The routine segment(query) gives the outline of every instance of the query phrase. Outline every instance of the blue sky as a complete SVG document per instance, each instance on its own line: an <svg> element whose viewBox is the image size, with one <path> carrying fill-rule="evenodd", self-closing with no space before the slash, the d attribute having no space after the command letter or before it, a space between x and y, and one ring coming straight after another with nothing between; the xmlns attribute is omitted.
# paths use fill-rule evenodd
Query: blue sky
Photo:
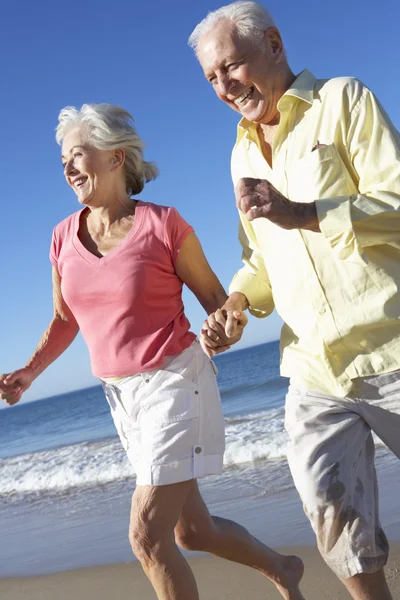
<svg viewBox="0 0 400 600"><path fill-rule="evenodd" d="M79 208L74 195L63 180L59 149L53 138L59 110L66 105L80 105L85 102L109 102L121 105L133 114L140 134L147 143L146 157L157 162L161 173L157 181L148 185L140 198L162 204L174 205L196 229L211 264L225 286L240 266L240 248L237 239L237 218L229 168L230 151L235 139L238 116L214 96L187 44L187 36L207 12L226 3L213 0L194 2L178 0L148 2L89 0L73 3L16 1L3 4L0 28L0 47L2 62L0 105L2 118L0 153L1 234L0 245L2 281L0 297L1 340L0 345L0 372L6 372L23 366L35 348L52 315L51 274L48 251L54 224ZM400 4L391 0L338 0L331 2L312 0L272 0L267 4L283 36L292 70L297 73L307 66L318 77L356 75L374 90L398 128L400 124L400 102L398 23L400 19ZM25 396L26 401L94 384L84 343L79 337L67 352L40 377ZM261 321L252 319L241 344L246 346L278 338L281 320L274 315ZM205 315L190 293L184 293L186 312L197 332Z"/></svg>

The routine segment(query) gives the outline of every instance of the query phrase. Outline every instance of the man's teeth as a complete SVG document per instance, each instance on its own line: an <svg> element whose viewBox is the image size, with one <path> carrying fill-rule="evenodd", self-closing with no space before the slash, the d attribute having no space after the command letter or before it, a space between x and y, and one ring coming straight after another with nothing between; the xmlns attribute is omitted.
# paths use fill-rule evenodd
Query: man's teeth
<svg viewBox="0 0 400 600"><path fill-rule="evenodd" d="M235 104L243 104L252 94L254 90L254 89L252 86L251 88L242 94L237 98L235 100Z"/></svg>
<svg viewBox="0 0 400 600"><path fill-rule="evenodd" d="M85 183L86 179L82 178L78 180L74 183L75 187L79 187L80 186L84 183Z"/></svg>

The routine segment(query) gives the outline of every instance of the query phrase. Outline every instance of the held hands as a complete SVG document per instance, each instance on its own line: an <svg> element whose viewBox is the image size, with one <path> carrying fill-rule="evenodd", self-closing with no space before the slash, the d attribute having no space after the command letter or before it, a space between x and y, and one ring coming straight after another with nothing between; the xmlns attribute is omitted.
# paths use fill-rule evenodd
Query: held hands
<svg viewBox="0 0 400 600"><path fill-rule="evenodd" d="M239 341L242 335L244 329L248 321L246 314L242 311L238 310L233 310L220 309L210 314L208 318L203 324L201 331L200 342L204 351L209 358L217 354L219 354L229 349L231 345Z"/></svg>
<svg viewBox="0 0 400 600"><path fill-rule="evenodd" d="M25 367L25 368L17 370L11 373L0 375L0 398L4 400L7 404L11 406L19 402L23 394L31 385L34 379L33 373L30 367Z"/></svg>
<svg viewBox="0 0 400 600"><path fill-rule="evenodd" d="M260 217L269 219L274 224L286 230L297 229L308 229L314 231L320 231L315 202L307 203L294 202L289 200L278 191L274 187L269 181L260 179L248 178L241 178L235 187L236 204L238 209L245 214L248 220L251 221Z"/></svg>

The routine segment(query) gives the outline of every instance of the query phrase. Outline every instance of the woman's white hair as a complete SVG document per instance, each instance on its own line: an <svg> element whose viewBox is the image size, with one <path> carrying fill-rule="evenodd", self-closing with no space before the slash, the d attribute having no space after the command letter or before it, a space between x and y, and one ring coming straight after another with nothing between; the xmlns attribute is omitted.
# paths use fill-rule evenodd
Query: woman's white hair
<svg viewBox="0 0 400 600"><path fill-rule="evenodd" d="M189 38L189 46L192 47L197 56L198 42L202 36L210 32L216 25L220 21L224 19L232 21L235 25L236 32L239 37L251 39L257 46L262 46L262 43L265 31L271 27L275 27L274 21L268 10L261 4L257 2L246 0L240 0L231 4L222 7L208 14L196 27Z"/></svg>
<svg viewBox="0 0 400 600"><path fill-rule="evenodd" d="M129 112L116 105L103 103L101 104L84 104L79 110L72 106L67 106L60 111L58 118L58 125L56 129L56 142L61 145L62 141L69 132L76 127L82 128L85 138L90 145L100 150L108 150L123 149L125 153L125 161L126 191L130 196L138 194L143 190L144 184L156 178L158 174L158 170L155 164L143 160L143 151L144 143L139 136L135 128L133 119Z"/></svg>

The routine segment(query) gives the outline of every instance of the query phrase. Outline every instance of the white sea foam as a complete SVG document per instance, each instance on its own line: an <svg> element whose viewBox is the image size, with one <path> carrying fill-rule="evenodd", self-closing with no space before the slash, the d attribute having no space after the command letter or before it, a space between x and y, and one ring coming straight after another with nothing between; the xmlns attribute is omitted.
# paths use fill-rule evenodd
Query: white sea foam
<svg viewBox="0 0 400 600"><path fill-rule="evenodd" d="M47 492L52 493L62 493L71 488L89 487L102 485L122 480L133 476L134 472L118 439L82 443L30 454L26 454L0 460L0 496L23 496L27 494ZM285 457L288 444L288 437L284 429L284 416L281 408L242 416L226 418L226 449L224 461L226 468L262 460L273 460Z"/></svg>

